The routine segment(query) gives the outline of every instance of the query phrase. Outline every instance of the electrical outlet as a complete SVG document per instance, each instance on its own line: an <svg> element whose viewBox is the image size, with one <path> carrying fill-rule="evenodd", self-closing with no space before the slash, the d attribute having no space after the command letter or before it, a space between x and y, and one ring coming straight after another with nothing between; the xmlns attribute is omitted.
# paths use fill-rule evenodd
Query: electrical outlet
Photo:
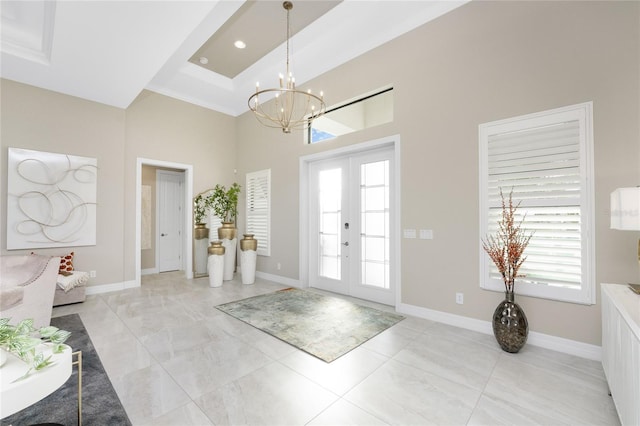
<svg viewBox="0 0 640 426"><path fill-rule="evenodd" d="M281 270L281 264L279 261L277 264L277 270Z"/></svg>
<svg viewBox="0 0 640 426"><path fill-rule="evenodd" d="M463 293L456 293L456 303L459 304L463 304L464 302L464 297Z"/></svg>
<svg viewBox="0 0 640 426"><path fill-rule="evenodd" d="M95 270L91 270L90 273L90 277L95 278L96 276L96 272Z"/></svg>

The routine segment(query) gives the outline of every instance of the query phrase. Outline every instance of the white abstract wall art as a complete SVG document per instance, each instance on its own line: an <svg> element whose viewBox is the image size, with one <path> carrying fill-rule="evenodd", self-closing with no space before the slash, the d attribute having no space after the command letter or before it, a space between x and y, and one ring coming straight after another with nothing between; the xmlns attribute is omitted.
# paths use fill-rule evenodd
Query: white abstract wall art
<svg viewBox="0 0 640 426"><path fill-rule="evenodd" d="M55 247L87 246L96 244L96 214L97 158L92 158L14 148L8 148L7 186L8 190L7 209L7 250Z"/></svg>

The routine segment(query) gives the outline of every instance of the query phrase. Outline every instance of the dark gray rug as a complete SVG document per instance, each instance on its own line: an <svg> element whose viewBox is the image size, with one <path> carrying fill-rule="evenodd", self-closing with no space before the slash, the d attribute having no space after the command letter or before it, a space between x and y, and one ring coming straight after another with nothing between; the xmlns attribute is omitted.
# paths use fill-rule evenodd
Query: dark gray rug
<svg viewBox="0 0 640 426"><path fill-rule="evenodd" d="M347 353L381 332L402 320L403 316L355 304L336 297L330 297L307 291L290 288L217 306L218 309L310 354L326 362L330 362Z"/></svg>
<svg viewBox="0 0 640 426"><path fill-rule="evenodd" d="M66 343L75 351L81 350L83 362L82 369L82 415L83 425L132 425L108 377L80 318L78 314L73 314L52 319L51 324L57 327L72 332ZM77 367L74 366L70 377L64 385L47 397L33 405L2 420L0 424L18 426L46 423L54 423L68 426L77 425L78 421L77 416L78 386Z"/></svg>

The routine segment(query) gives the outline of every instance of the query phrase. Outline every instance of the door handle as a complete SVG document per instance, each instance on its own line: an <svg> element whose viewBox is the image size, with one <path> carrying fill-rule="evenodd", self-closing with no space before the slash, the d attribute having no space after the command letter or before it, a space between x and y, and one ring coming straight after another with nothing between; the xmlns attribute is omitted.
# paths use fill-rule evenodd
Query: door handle
<svg viewBox="0 0 640 426"><path fill-rule="evenodd" d="M348 241L346 242L340 243L345 246L349 246L349 242Z"/></svg>
<svg viewBox="0 0 640 426"><path fill-rule="evenodd" d="M169 234L161 233L162 238L163 236L167 236Z"/></svg>

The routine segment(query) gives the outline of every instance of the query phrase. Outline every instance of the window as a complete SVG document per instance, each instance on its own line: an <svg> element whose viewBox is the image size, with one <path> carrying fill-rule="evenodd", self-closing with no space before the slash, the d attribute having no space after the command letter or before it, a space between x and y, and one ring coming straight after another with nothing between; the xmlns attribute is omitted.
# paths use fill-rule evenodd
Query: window
<svg viewBox="0 0 640 426"><path fill-rule="evenodd" d="M306 136L308 143L312 144L322 141L332 139L339 136L393 121L393 88L388 88L346 103L342 105L328 109L325 114L313 120L310 125Z"/></svg>
<svg viewBox="0 0 640 426"><path fill-rule="evenodd" d="M585 304L595 304L593 222L593 147L592 102L557 109L479 125L480 163L480 237L495 233L501 212L500 188L507 197L512 190L514 202L520 202L519 213L525 216L522 228L535 233L525 252L526 259L520 271L526 276L517 280L516 291L524 295ZM504 291L504 284L494 265L481 247L481 288Z"/></svg>
<svg viewBox="0 0 640 426"><path fill-rule="evenodd" d="M254 172L246 174L246 193L247 221L246 232L253 234L258 241L257 250L257 255L270 256L270 184L271 176L270 169Z"/></svg>

